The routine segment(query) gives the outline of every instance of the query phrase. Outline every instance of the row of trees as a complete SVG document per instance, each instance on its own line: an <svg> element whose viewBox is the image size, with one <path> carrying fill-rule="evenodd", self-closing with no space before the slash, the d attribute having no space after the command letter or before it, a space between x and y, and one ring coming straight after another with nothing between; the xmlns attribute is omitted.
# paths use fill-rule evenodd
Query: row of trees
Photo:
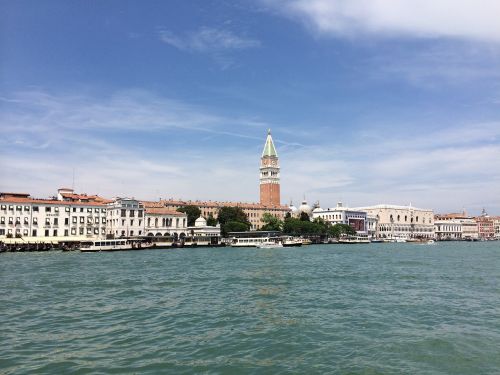
<svg viewBox="0 0 500 375"><path fill-rule="evenodd" d="M309 217L306 213L302 213L300 218L294 218L288 213L283 221L269 213L265 213L262 220L264 224L261 230L268 231L280 231L286 234L297 236L326 236L326 235L338 238L343 235L355 235L356 231L348 225L344 224L338 224L332 225L319 218L310 221ZM240 207L232 207L224 206L219 209L217 220L211 214L207 219L207 225L214 226L220 222L222 236L226 236L230 232L240 232L250 230L251 226L247 216ZM188 226L194 226L196 219L201 215L201 211L197 206L187 205L176 210L187 214Z"/></svg>

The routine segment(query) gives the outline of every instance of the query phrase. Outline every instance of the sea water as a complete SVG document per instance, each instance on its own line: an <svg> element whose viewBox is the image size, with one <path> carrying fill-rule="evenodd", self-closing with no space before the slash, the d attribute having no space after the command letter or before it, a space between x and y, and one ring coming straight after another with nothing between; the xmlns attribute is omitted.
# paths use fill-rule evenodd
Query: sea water
<svg viewBox="0 0 500 375"><path fill-rule="evenodd" d="M432 245L409 244L328 245L273 249L208 248L97 253L61 252L0 254L0 374L81 374L90 373L113 374L289 374L500 374L500 242L470 243L449 242Z"/></svg>

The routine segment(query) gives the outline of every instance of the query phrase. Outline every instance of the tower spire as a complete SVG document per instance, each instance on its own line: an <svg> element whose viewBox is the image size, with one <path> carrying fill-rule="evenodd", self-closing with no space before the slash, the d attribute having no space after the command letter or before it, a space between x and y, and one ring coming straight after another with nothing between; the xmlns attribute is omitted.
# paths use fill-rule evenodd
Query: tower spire
<svg viewBox="0 0 500 375"><path fill-rule="evenodd" d="M271 134L271 129L268 129L267 136L261 158L260 169L260 204L275 206L280 205L280 171L278 155Z"/></svg>

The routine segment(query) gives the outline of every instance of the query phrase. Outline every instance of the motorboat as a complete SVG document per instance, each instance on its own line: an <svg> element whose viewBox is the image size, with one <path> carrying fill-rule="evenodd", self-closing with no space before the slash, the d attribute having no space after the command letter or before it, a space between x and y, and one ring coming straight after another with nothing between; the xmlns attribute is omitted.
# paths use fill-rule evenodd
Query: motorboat
<svg viewBox="0 0 500 375"><path fill-rule="evenodd" d="M147 249L153 247L152 243L145 242L140 239L115 239L103 240L95 239L97 240L82 241L78 249L82 252L106 252L115 251L136 250L140 250Z"/></svg>
<svg viewBox="0 0 500 375"><path fill-rule="evenodd" d="M303 243L302 242L300 239L296 239L292 237L286 237L282 239L282 243L283 247L298 247L302 246Z"/></svg>
<svg viewBox="0 0 500 375"><path fill-rule="evenodd" d="M262 243L256 247L263 249L281 248L283 247L283 244L281 242L277 242L269 241L270 242L266 242Z"/></svg>

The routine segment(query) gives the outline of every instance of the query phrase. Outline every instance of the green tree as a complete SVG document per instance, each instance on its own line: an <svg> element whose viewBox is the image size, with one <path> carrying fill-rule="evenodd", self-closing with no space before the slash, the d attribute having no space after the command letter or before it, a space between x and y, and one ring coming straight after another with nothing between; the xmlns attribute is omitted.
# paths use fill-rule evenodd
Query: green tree
<svg viewBox="0 0 500 375"><path fill-rule="evenodd" d="M283 223L280 219L273 215L269 213L264 213L264 214L261 220L264 224L261 229L261 230L266 231L282 231L283 227Z"/></svg>
<svg viewBox="0 0 500 375"><path fill-rule="evenodd" d="M247 231L250 229L251 225L248 220L247 216L244 212L240 207L234 207L224 206L219 209L218 216L218 220L221 225L221 234L226 237L228 233L232 231ZM243 225L234 224L239 223Z"/></svg>
<svg viewBox="0 0 500 375"><path fill-rule="evenodd" d="M310 221L310 219L309 215L305 212L301 212L300 216L300 220L303 221Z"/></svg>
<svg viewBox="0 0 500 375"><path fill-rule="evenodd" d="M328 230L328 234L337 238L338 238L345 234L346 235L356 235L356 231L350 226L346 224L339 224L341 223L331 226Z"/></svg>
<svg viewBox="0 0 500 375"><path fill-rule="evenodd" d="M207 217L207 226L216 226L217 224L217 218L216 220L210 212L208 219Z"/></svg>
<svg viewBox="0 0 500 375"><path fill-rule="evenodd" d="M178 212L182 212L187 214L187 222L188 226L194 226L196 219L201 216L201 211L198 206L191 205L187 205L177 209Z"/></svg>

